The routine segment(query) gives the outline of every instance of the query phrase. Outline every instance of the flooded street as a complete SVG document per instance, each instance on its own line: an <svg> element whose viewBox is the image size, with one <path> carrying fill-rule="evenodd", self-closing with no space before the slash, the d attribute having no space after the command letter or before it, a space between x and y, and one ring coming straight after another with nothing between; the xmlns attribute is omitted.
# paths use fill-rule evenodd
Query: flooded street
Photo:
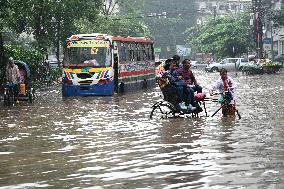
<svg viewBox="0 0 284 189"><path fill-rule="evenodd" d="M155 189L162 188L166 189L175 188L248 188L279 189L284 187L284 106L283 102L284 90L284 74L246 76L248 75L230 73L237 84L237 103L242 119L221 118L219 113L213 117L206 117L201 113L201 118L186 118L151 120L149 118L151 107L160 97L159 88L111 97L87 97L61 98L60 86L38 92L36 101L32 104L23 101L13 107L4 107L2 100L0 114L1 118L0 127L0 189L37 188L92 188L96 189L109 188L144 188ZM204 91L207 92L206 86L219 77L218 73L208 73L198 70L193 70ZM207 102L208 115L212 115L218 108L219 104L212 102Z"/></svg>

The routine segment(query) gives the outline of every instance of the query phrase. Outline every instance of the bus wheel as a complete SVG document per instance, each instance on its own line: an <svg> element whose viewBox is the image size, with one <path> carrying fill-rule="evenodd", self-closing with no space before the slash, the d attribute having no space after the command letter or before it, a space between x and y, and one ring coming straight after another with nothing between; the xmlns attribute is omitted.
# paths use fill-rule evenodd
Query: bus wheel
<svg viewBox="0 0 284 189"><path fill-rule="evenodd" d="M142 89L147 89L147 80L145 78L142 84Z"/></svg>
<svg viewBox="0 0 284 189"><path fill-rule="evenodd" d="M124 93L125 91L124 87L124 83L122 81L119 86L119 91L120 93Z"/></svg>

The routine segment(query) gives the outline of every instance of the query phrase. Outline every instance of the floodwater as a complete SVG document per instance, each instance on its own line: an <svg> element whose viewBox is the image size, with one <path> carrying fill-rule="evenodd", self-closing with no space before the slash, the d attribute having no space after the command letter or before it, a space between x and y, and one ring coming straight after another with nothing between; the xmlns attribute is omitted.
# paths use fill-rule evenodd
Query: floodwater
<svg viewBox="0 0 284 189"><path fill-rule="evenodd" d="M70 188L74 189L85 188L100 189L111 188L118 189L141 188L145 189L202 188L218 189L223 188L247 188L280 189L284 188L284 106L283 102L284 90L284 74L246 76L246 75L231 73L238 86L237 93L237 103L242 119L222 118L219 113L213 117L205 117L203 113L200 118L185 118L149 120L151 106L161 97L158 88L112 97L90 97L66 98L62 99L59 86L38 92L36 101L32 104L22 102L13 107L4 107L1 101L0 120L0 189L41 188ZM218 73L210 73L194 70L197 78L204 88L214 80L218 78ZM214 102L207 102L208 115L212 115L219 105Z"/></svg>

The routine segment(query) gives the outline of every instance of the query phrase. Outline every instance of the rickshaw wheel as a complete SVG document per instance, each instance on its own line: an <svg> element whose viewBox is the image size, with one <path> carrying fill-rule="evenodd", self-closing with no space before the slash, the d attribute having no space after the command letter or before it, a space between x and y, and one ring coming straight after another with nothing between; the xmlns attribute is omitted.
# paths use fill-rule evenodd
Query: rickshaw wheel
<svg viewBox="0 0 284 189"><path fill-rule="evenodd" d="M8 94L4 94L4 105L7 105L5 106L9 105L9 95Z"/></svg>
<svg viewBox="0 0 284 189"><path fill-rule="evenodd" d="M29 102L32 103L33 101L33 96L31 91L29 91L28 96Z"/></svg>
<svg viewBox="0 0 284 189"><path fill-rule="evenodd" d="M175 113L176 111L174 107L170 104L166 102L159 102L154 105L152 110L150 114L150 119L160 119L172 117L174 118L175 117Z"/></svg>
<svg viewBox="0 0 284 189"><path fill-rule="evenodd" d="M8 106L9 105L14 104L15 100L14 93L13 89L9 89L11 88L7 89L7 90L4 94L4 104Z"/></svg>

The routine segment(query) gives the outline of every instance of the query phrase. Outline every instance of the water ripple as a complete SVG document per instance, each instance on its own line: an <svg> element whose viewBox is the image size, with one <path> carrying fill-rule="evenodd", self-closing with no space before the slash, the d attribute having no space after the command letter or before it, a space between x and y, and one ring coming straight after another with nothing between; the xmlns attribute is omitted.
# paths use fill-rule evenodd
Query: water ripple
<svg viewBox="0 0 284 189"><path fill-rule="evenodd" d="M220 113L213 117L187 118L150 120L149 115L153 104L160 99L160 93L158 88L118 96L108 97L62 98L58 88L53 88L38 92L38 99L32 104L23 102L13 107L4 107L0 111L1 116L0 131L0 189L11 188L98 188L214 188L284 188L284 162L283 115L284 109L281 96L284 95L283 74L254 76L238 75L232 75L238 84L237 105L243 119L221 118ZM206 92L206 86L214 79L219 78L217 73L205 73L201 71L195 70L198 79ZM207 103L208 114L212 115L219 105L212 102Z"/></svg>

